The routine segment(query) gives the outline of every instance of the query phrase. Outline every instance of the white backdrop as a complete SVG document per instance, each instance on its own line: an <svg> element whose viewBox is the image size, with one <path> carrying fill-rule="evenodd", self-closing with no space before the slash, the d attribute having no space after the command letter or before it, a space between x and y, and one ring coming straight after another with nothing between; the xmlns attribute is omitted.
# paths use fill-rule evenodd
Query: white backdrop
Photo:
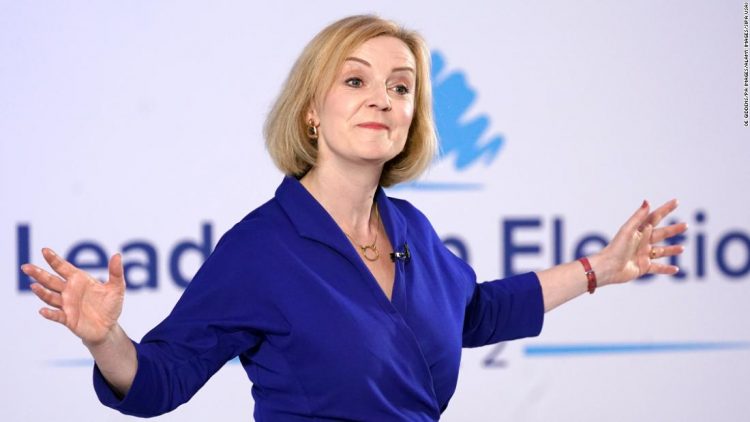
<svg viewBox="0 0 750 422"><path fill-rule="evenodd" d="M645 197L655 205L676 196L682 201L676 216L692 226L684 239L683 278L658 277L585 295L547 315L541 337L465 351L457 392L442 419L448 421L521 421L748 420L750 409L746 385L749 377L750 221L748 214L750 128L746 127L746 34L742 1L636 1L580 2L424 2L384 1L367 9L335 1L257 5L246 2L0 2L0 252L2 360L0 420L123 420L128 418L98 404L91 385L91 364L85 348L64 328L42 319L36 312L41 305L18 276L19 255L40 264L42 245L68 255L76 247L89 248L77 258L82 262L96 262L92 244L110 255L137 241L156 251L153 273L139 267L128 273L134 288L128 291L121 323L136 340L165 317L182 291L170 270L170 257L179 243L213 243L241 217L270 198L282 177L263 150L262 121L298 53L315 33L334 20L350 14L374 12L422 32L444 68L436 78L436 111L456 115L440 122L444 136L459 139L419 185L392 190L391 195L411 200L428 215L440 234L461 243L481 280L506 274L504 238L516 245L538 245L539 252L511 256L515 270L537 269L573 259L577 243L588 235L610 236ZM251 385L238 364L228 364L187 404L156 420L252 420ZM194 248L177 257L178 272L188 280L203 258ZM495 154L470 155L476 144L500 145ZM135 250L124 254L126 263L143 264L148 256ZM489 122L485 131L466 130L479 118ZM509 230L522 219L531 225ZM459 153L469 161L459 167Z"/></svg>

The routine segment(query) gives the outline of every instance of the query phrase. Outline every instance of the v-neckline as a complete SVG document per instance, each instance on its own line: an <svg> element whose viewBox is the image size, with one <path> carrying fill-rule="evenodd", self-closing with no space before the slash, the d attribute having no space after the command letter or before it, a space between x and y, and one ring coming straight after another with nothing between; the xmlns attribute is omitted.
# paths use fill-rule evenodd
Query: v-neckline
<svg viewBox="0 0 750 422"><path fill-rule="evenodd" d="M384 308L390 312L396 312L398 307L405 311L405 304L401 297L403 287L400 282L401 274L403 270L403 262L397 259L394 263L393 285L390 299L382 288L359 252L330 214L296 178L287 175L276 192L276 198L290 219L300 235L313 239L327 245L337 251L358 267L368 281L371 289L377 289L377 295L383 302ZM391 246L394 250L398 250L398 245L405 243L406 225L405 219L390 201L380 185L376 190L374 199L380 215L382 224ZM384 251L382 257L389 260L391 251Z"/></svg>
<svg viewBox="0 0 750 422"><path fill-rule="evenodd" d="M364 256L360 252L355 244L350 243L354 249L354 250L357 255L372 279L388 302L392 304L394 295L396 291L397 277L398 272L394 261L392 268L393 275L391 281L391 293L389 297L386 291L380 283L374 273L368 265ZM379 216L379 225L382 225L386 242L389 245L389 249L393 250L393 242L392 242L385 224L382 219L382 214L380 210L380 205L377 200L373 202ZM381 251L383 252L379 254L379 259L390 259L390 252ZM389 258L385 258L387 254Z"/></svg>

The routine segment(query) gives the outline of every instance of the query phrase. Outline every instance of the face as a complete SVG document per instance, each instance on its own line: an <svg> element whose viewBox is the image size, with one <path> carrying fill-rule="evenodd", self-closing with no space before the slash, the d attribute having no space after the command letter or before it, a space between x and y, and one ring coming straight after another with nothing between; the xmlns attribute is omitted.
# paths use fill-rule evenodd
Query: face
<svg viewBox="0 0 750 422"><path fill-rule="evenodd" d="M382 165L403 150L414 112L416 72L416 60L406 44L394 37L382 36L368 40L349 55L338 72L331 87L322 100L315 101L307 117L318 124L318 167L336 162L363 165Z"/></svg>

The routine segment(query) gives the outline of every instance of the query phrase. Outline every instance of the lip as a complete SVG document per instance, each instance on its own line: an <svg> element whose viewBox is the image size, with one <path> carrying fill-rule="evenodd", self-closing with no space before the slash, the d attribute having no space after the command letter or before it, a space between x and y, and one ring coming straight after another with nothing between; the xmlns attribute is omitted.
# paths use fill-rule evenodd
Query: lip
<svg viewBox="0 0 750 422"><path fill-rule="evenodd" d="M388 126L384 124L376 122L366 122L364 123L358 124L357 126L368 129L381 130L389 130Z"/></svg>

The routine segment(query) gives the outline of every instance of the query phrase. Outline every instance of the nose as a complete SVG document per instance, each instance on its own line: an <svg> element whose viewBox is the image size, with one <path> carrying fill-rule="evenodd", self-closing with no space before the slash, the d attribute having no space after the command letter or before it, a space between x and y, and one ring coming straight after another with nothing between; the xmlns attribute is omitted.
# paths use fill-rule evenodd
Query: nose
<svg viewBox="0 0 750 422"><path fill-rule="evenodd" d="M374 107L384 111L388 111L392 108L390 95L389 97L388 93L387 88L383 86L384 87L375 87L371 96L369 104L370 107Z"/></svg>

